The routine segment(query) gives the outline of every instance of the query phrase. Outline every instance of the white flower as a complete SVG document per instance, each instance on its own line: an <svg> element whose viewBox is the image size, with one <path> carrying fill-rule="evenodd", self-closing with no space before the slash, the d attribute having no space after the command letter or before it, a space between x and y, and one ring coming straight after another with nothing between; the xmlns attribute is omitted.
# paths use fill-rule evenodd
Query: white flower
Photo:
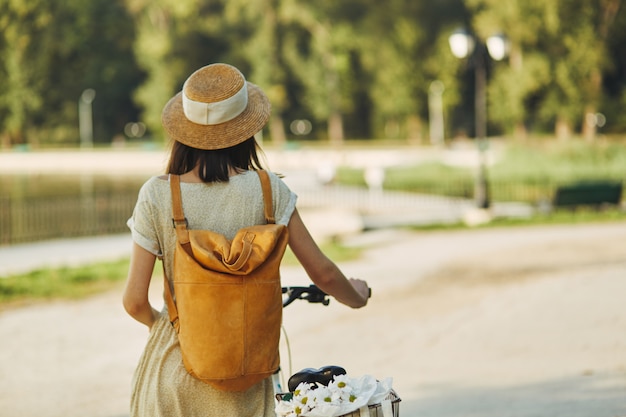
<svg viewBox="0 0 626 417"><path fill-rule="evenodd" d="M295 403L294 403L290 401L281 401L283 400L279 401L275 408L275 411L278 416L289 417L295 417L297 416Z"/></svg>
<svg viewBox="0 0 626 417"><path fill-rule="evenodd" d="M283 400L279 401L275 409L278 416L285 417L297 417L306 414L314 405L311 398L311 384L305 383L303 382L295 389L293 394L289 400Z"/></svg>
<svg viewBox="0 0 626 417"><path fill-rule="evenodd" d="M275 410L278 417L335 417L352 412L367 404L378 403L391 391L391 377L380 382L371 376L365 376L358 378L351 378L346 375L335 376L328 386L317 384L300 383L288 400L279 401Z"/></svg>
<svg viewBox="0 0 626 417"><path fill-rule="evenodd" d="M358 396L354 392L352 380L346 375L339 375L334 377L334 378L328 386L331 391L335 393L335 395L339 396L341 402L354 402Z"/></svg>

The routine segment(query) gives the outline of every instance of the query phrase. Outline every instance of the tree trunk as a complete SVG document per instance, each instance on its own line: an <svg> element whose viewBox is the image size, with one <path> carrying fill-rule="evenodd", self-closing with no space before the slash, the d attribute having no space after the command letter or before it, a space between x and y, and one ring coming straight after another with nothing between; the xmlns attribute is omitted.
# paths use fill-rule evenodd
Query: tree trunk
<svg viewBox="0 0 626 417"><path fill-rule="evenodd" d="M600 67L596 66L591 72L589 79L588 103L585 107L583 116L582 131L583 137L588 141L593 141L597 133L598 123L597 114L599 99L602 94L602 88L603 76ZM608 0L602 3L602 7L601 19L597 31L600 39L606 41L609 35L610 29L621 6L621 0Z"/></svg>
<svg viewBox="0 0 626 417"><path fill-rule="evenodd" d="M590 75L589 84L589 96L588 98L589 102L585 107L583 116L582 131L583 137L588 141L593 141L597 132L597 117L596 119L598 97L601 97L602 79L602 75L599 69L595 68Z"/></svg>
<svg viewBox="0 0 626 417"><path fill-rule="evenodd" d="M340 111L334 110L329 117L328 122L328 135L330 143L334 146L343 144L344 139L343 120Z"/></svg>
<svg viewBox="0 0 626 417"><path fill-rule="evenodd" d="M282 117L278 115L273 115L270 119L270 123L269 127L272 144L280 148L284 147L287 140L286 138L286 134Z"/></svg>
<svg viewBox="0 0 626 417"><path fill-rule="evenodd" d="M558 140L568 140L571 138L572 132L571 124L562 116L558 116L555 125L555 135Z"/></svg>
<svg viewBox="0 0 626 417"><path fill-rule="evenodd" d="M5 134L0 135L0 147L3 149L9 149L11 146L11 139L9 134L3 133Z"/></svg>
<svg viewBox="0 0 626 417"><path fill-rule="evenodd" d="M520 47L514 45L511 48L509 55L509 63L513 73L521 77L523 73L524 69L523 64L523 53ZM524 114L521 114L522 120L516 120L514 124L514 132L513 134L515 139L524 140L526 139L528 134L527 129L525 125L523 120L526 116L524 110Z"/></svg>
<svg viewBox="0 0 626 417"><path fill-rule="evenodd" d="M596 136L597 130L596 115L595 107L592 105L586 105L584 111L582 127L582 135L585 140L592 142Z"/></svg>
<svg viewBox="0 0 626 417"><path fill-rule="evenodd" d="M407 137L409 143L417 145L420 144L422 137L421 133L422 124L419 116L415 115L411 115L407 117L406 123Z"/></svg>
<svg viewBox="0 0 626 417"><path fill-rule="evenodd" d="M514 138L520 140L526 140L528 136L527 128L526 127L523 122L520 121L515 124L514 129Z"/></svg>

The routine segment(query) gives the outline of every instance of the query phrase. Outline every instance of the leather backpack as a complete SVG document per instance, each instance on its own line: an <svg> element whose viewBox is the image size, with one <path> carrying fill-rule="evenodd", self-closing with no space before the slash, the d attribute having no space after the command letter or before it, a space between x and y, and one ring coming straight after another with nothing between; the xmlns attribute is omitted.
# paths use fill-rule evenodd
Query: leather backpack
<svg viewBox="0 0 626 417"><path fill-rule="evenodd" d="M165 276L165 297L171 322L177 332L185 368L194 377L218 389L226 391L243 391L274 373L279 367L279 344L282 315L282 300L279 268L288 240L287 226L275 224L270 180L267 172L260 170L258 174L262 185L266 223L240 229L231 242L221 234L207 230L190 230L183 212L179 176L170 174L174 225L177 237L171 281Z"/></svg>

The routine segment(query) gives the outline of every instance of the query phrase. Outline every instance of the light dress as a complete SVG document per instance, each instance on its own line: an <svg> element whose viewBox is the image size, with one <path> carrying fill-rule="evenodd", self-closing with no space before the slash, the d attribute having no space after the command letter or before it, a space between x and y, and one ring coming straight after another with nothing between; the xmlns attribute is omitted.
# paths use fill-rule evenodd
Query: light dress
<svg viewBox="0 0 626 417"><path fill-rule="evenodd" d="M147 343L132 380L131 417L273 417L275 404L271 377L267 378L244 392L230 392L220 391L190 376L184 367L177 336L169 321L166 308L151 329ZM258 175L252 170L230 177L229 182L217 183L180 183L184 214L189 223L189 229L203 229L216 231L231 240L240 228L265 223L262 191ZM151 177L141 188L133 214L128 223L134 242L163 259L167 275L171 277L176 237L172 222L171 195L168 178L164 177ZM296 196L277 175L270 173L276 223L287 225L295 208Z"/></svg>

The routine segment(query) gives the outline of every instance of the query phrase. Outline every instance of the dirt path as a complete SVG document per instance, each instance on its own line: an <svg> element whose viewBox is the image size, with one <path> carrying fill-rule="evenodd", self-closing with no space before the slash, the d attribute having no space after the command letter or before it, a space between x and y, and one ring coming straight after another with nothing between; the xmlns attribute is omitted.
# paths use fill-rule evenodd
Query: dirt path
<svg viewBox="0 0 626 417"><path fill-rule="evenodd" d="M402 399L402 416L525 416L611 417L626 416L626 223L607 225L417 233L399 232L375 235L366 259L342 265L347 273L368 279L375 292L367 309L350 311L334 302L327 308L301 304L289 306L284 320L290 338L294 369L340 363L353 375L369 373L381 378L391 376ZM119 291L78 302L53 303L0 312L0 416L126 417L130 378L148 332L126 316L121 308ZM284 268L286 283L306 282L301 269ZM152 298L159 300L158 281ZM361 236L358 243L362 244L370 238Z"/></svg>

